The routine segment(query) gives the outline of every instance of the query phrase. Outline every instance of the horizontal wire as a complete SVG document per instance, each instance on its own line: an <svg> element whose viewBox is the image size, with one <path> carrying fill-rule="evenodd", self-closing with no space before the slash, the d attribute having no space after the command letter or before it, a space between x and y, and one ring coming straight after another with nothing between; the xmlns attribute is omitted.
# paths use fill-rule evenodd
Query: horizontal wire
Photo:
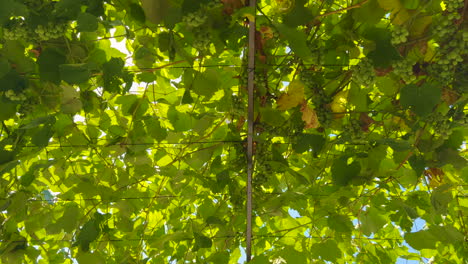
<svg viewBox="0 0 468 264"><path fill-rule="evenodd" d="M100 202L106 201L113 202L119 200L138 200L153 199L174 198L178 198L182 196L176 195L156 195L158 196L153 196L131 197L116 197L111 199L95 198L85 198L63 199L59 198L47 199L30 199L26 202L64 202L85 201L102 201ZM313 194L305 196L309 197L326 197L331 196L324 194ZM404 195L388 195L392 198L407 197L411 196L411 194ZM354 198L371 197L375 197L372 195L360 195L362 196L352 197ZM456 198L468 198L468 195L455 195ZM262 193L265 195L280 195L277 193ZM1 197L0 200L7 200L11 198L9 198ZM219 195L228 195L226 194L216 194ZM286 194L288 193L283 193Z"/></svg>
<svg viewBox="0 0 468 264"><path fill-rule="evenodd" d="M286 238L305 239L330 239L341 238L343 237L323 236L325 237L315 236L293 236L283 235L285 236L277 235L253 235L253 239L266 238ZM0 240L0 242L5 243L14 243L37 242L47 243L54 242L76 242L76 240L66 239L52 239L48 240L44 239L30 239L26 240ZM94 242L114 242L137 241L154 241L161 240L161 238L146 238L142 238L114 239L109 239L93 241ZM383 241L404 241L404 238L378 238L356 237L351 237L350 240L360 240ZM210 237L210 239L219 239L234 238L242 236L242 232L238 232L237 235L233 235L219 236ZM192 240L196 238L186 238L186 240Z"/></svg>
<svg viewBox="0 0 468 264"><path fill-rule="evenodd" d="M307 235L301 236L297 236L289 235L291 236L286 235L282 236L283 235L257 235L253 237L262 238L294 238L299 239L303 238L310 239L330 239L341 238L343 237L338 237L326 236L322 237L318 236L305 236ZM401 238L376 238L358 237L352 237L351 240L367 240L386 241L402 241L405 239ZM282 232L286 232L288 230L286 230Z"/></svg>
<svg viewBox="0 0 468 264"><path fill-rule="evenodd" d="M175 142L169 143L165 142L143 143L123 143L101 144L83 144L61 145L50 145L43 147L46 148L62 148L85 147L97 147L120 146L141 146L164 145L186 145L199 144L222 143L242 143L246 141L232 140L220 140L218 141L205 141L183 142ZM33 148L40 147L32 145L26 145L22 147Z"/></svg>
<svg viewBox="0 0 468 264"><path fill-rule="evenodd" d="M15 243L36 242L40 242L44 243L53 242L77 242L76 240L66 239L53 239L49 240L43 239L29 239L27 240L0 240L0 242L5 243ZM137 238L131 239L133 238L125 239L110 239L91 241L94 242L115 242L136 241L159 241L162 239L159 237L157 238ZM210 237L210 239L218 239L235 238L236 236L231 235L228 235L224 236L220 236ZM185 240L192 240L196 238L194 238L185 238Z"/></svg>

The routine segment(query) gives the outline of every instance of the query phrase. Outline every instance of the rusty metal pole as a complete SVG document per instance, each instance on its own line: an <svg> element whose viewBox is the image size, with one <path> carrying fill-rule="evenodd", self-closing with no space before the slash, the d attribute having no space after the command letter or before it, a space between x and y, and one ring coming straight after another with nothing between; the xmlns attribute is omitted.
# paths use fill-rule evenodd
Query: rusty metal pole
<svg viewBox="0 0 468 264"><path fill-rule="evenodd" d="M255 42L256 24L255 20L256 6L256 0L250 0L249 5L255 11L249 22L249 36L248 59L248 120L247 151L247 195L246 208L247 212L246 243L246 259L248 263L251 260L252 250L252 187L253 163L253 147L254 125L254 87L255 65Z"/></svg>

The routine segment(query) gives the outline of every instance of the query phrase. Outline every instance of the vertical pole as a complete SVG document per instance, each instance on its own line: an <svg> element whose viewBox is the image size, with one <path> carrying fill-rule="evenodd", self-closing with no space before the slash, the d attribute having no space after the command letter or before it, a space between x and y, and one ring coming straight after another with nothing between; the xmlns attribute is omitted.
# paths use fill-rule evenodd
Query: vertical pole
<svg viewBox="0 0 468 264"><path fill-rule="evenodd" d="M247 151L247 195L246 208L247 212L246 243L246 259L248 263L251 260L252 224L252 186L253 164L253 147L254 125L254 91L255 57L255 42L256 24L255 20L256 6L256 0L250 0L248 5L254 9L253 19L250 19L249 24L249 36L248 59L248 120Z"/></svg>

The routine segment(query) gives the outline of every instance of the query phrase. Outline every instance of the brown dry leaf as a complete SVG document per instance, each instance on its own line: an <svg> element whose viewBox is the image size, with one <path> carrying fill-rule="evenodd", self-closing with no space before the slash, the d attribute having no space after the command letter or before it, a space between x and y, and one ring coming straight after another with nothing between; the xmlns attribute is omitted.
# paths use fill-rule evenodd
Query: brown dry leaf
<svg viewBox="0 0 468 264"><path fill-rule="evenodd" d="M367 132L369 131L369 126L374 123L375 123L375 121L365 113L361 113L360 116L360 122L362 131Z"/></svg>
<svg viewBox="0 0 468 264"><path fill-rule="evenodd" d="M429 185L433 188L435 188L439 186L444 182L444 178L445 174L442 169L438 168L430 168L426 170L422 173L428 178L429 181Z"/></svg>
<svg viewBox="0 0 468 264"><path fill-rule="evenodd" d="M460 97L460 95L456 92L448 88L444 88L442 91L442 100L448 104L449 105L451 105L455 103Z"/></svg>
<svg viewBox="0 0 468 264"><path fill-rule="evenodd" d="M302 118L302 119L305 123L305 128L307 129L314 128L318 128L320 125L317 115L314 109L307 105L307 102L304 100L301 106Z"/></svg>
<svg viewBox="0 0 468 264"><path fill-rule="evenodd" d="M223 3L224 7L224 13L231 15L233 14L235 10L239 9L245 6L245 3L241 0L222 0L221 2Z"/></svg>
<svg viewBox="0 0 468 264"><path fill-rule="evenodd" d="M277 101L279 111L280 110L287 110L297 106L298 105L304 100L304 84L297 80L291 81L287 89L287 92L281 95L279 99Z"/></svg>

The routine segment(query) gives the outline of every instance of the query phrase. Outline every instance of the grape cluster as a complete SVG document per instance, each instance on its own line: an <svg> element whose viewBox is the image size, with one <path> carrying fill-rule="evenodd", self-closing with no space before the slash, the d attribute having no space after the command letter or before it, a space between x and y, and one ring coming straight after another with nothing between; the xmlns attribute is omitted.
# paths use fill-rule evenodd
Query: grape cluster
<svg viewBox="0 0 468 264"><path fill-rule="evenodd" d="M453 25L453 23L449 16L442 16L439 21L435 23L435 27L433 29L433 33L438 39L443 40L447 39L448 37L453 35L456 31L456 29Z"/></svg>
<svg viewBox="0 0 468 264"><path fill-rule="evenodd" d="M245 106L245 105L242 101L237 95L233 95L231 98L232 109L231 112L233 115L240 116L244 116L246 111Z"/></svg>
<svg viewBox="0 0 468 264"><path fill-rule="evenodd" d="M434 133L438 134L441 138L445 140L449 138L452 133L451 124L450 120L445 116L440 113L437 112L432 114L427 117L426 122L431 124L433 125Z"/></svg>
<svg viewBox="0 0 468 264"><path fill-rule="evenodd" d="M220 2L210 2L210 3L203 5L196 11L188 14L183 17L182 20L189 28L196 28L202 26L208 19L208 14L214 9L218 9L223 7L223 4Z"/></svg>
<svg viewBox="0 0 468 264"><path fill-rule="evenodd" d="M408 59L402 59L404 60L395 61L392 65L393 69L393 73L398 76L406 83L410 83L416 80L416 77L413 72L413 67L414 63Z"/></svg>
<svg viewBox="0 0 468 264"><path fill-rule="evenodd" d="M7 28L7 27L3 29L3 35L5 39L10 40L23 40L28 39L31 34L30 30L23 24L25 23L16 23Z"/></svg>
<svg viewBox="0 0 468 264"><path fill-rule="evenodd" d="M365 86L370 86L374 84L376 77L376 75L373 67L371 63L368 59L362 59L357 65L353 66L353 77L356 82L360 85Z"/></svg>
<svg viewBox="0 0 468 264"><path fill-rule="evenodd" d="M23 0L23 3L30 8L33 9L37 10L41 8L44 4L44 0Z"/></svg>
<svg viewBox="0 0 468 264"><path fill-rule="evenodd" d="M457 12L458 10L458 9L462 8L464 4L464 0L445 0L446 10L451 13Z"/></svg>
<svg viewBox="0 0 468 264"><path fill-rule="evenodd" d="M194 29L193 30L194 36L193 47L200 51L208 51L211 43L211 35L210 31L205 30L200 28L196 28Z"/></svg>
<svg viewBox="0 0 468 264"><path fill-rule="evenodd" d="M261 143L257 142L255 149L255 160L256 177L253 178L253 182L254 186L258 186L264 184L268 179L268 175L270 175L274 173L271 165L268 161L272 160L272 154L270 149L269 148L270 145L268 145L265 143Z"/></svg>
<svg viewBox="0 0 468 264"><path fill-rule="evenodd" d="M28 26L25 21L10 21L9 25L6 26L3 30L3 35L5 39L10 40L15 40L38 41L45 41L58 38L62 36L68 28L68 23L62 22L50 22L44 25L38 25L34 30L29 27Z"/></svg>
<svg viewBox="0 0 468 264"><path fill-rule="evenodd" d="M27 98L25 94L25 93L22 92L18 93L14 92L16 91L11 90L7 90L4 94L9 100L14 101L25 101Z"/></svg>
<svg viewBox="0 0 468 264"><path fill-rule="evenodd" d="M391 43L394 45L399 45L397 44L405 43L409 34L408 30L404 27L400 26L395 26L392 33Z"/></svg>
<svg viewBox="0 0 468 264"><path fill-rule="evenodd" d="M36 29L34 31L37 35L37 37L39 41L46 41L52 39L56 39L64 35L68 27L68 23L55 23L49 22L45 25L38 25Z"/></svg>
<svg viewBox="0 0 468 264"><path fill-rule="evenodd" d="M346 130L349 134L352 141L355 142L363 140L365 137L365 135L363 131L362 130L360 122L358 119L351 118L349 121L349 123L345 128L345 132Z"/></svg>
<svg viewBox="0 0 468 264"><path fill-rule="evenodd" d="M316 81L315 81L313 76L310 72L306 71L302 71L300 75L300 80L304 85L307 89L313 90L317 89L317 85Z"/></svg>
<svg viewBox="0 0 468 264"><path fill-rule="evenodd" d="M317 116L319 122L322 127L329 127L333 119L333 114L329 108L329 104L331 103L333 98L330 96L326 95L324 90L316 86L313 90L314 94L312 98L312 101L315 107L315 109Z"/></svg>
<svg viewBox="0 0 468 264"><path fill-rule="evenodd" d="M198 10L198 11L191 13L188 14L183 17L182 20L189 28L195 28L199 27L205 23L207 21L208 17L206 13L201 9Z"/></svg>
<svg viewBox="0 0 468 264"><path fill-rule="evenodd" d="M445 83L448 83L452 81L454 76L455 68L460 62L463 62L463 56L468 53L468 33L465 32L462 34L455 35L453 39L442 46L438 60L429 68L430 73L438 77L439 80Z"/></svg>
<svg viewBox="0 0 468 264"><path fill-rule="evenodd" d="M266 75L262 72L256 72L254 81L255 85L257 91L263 91L263 93L265 93L268 85L267 86L268 79Z"/></svg>

